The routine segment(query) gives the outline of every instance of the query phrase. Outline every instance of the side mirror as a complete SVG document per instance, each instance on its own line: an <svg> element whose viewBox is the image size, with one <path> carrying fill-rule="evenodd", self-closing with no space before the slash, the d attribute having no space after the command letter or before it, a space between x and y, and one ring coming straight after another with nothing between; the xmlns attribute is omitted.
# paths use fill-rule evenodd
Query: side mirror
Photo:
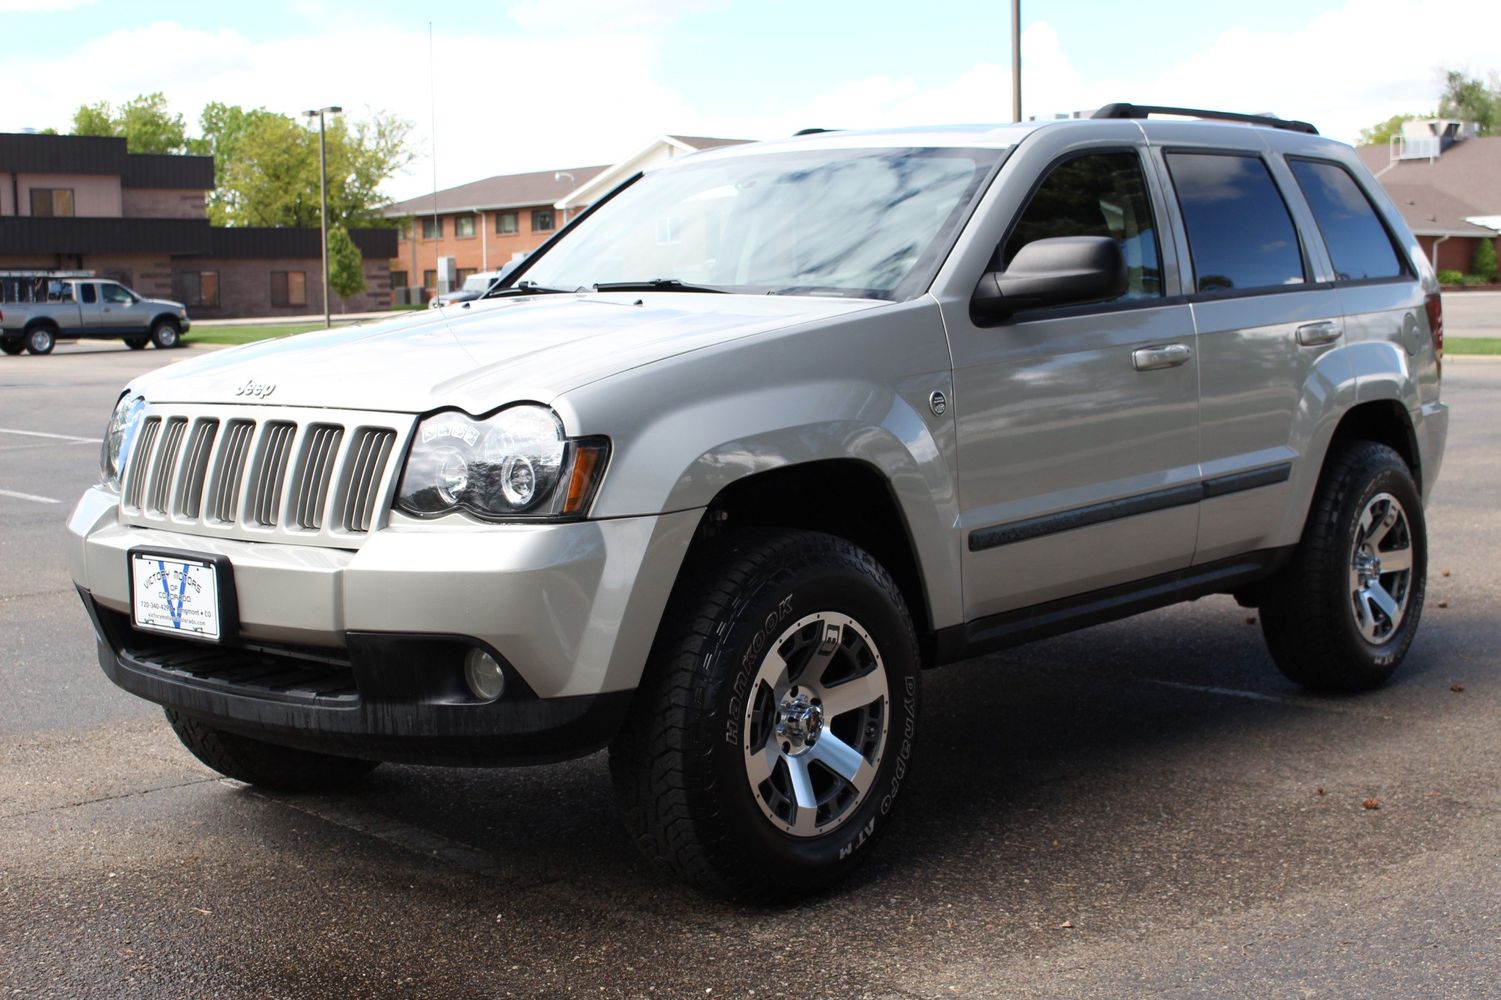
<svg viewBox="0 0 1501 1000"><path fill-rule="evenodd" d="M979 321L1000 321L1022 309L1109 300L1124 294L1128 285L1124 258L1118 243L1111 237L1080 236L1042 239L1024 245L1005 270L985 274L976 289L971 305L972 316Z"/></svg>

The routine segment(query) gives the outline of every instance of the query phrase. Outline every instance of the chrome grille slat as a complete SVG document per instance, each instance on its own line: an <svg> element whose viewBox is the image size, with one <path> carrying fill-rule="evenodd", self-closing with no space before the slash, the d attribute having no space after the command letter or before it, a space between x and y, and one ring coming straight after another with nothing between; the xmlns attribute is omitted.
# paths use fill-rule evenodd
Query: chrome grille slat
<svg viewBox="0 0 1501 1000"><path fill-rule="evenodd" d="M359 431L355 459L350 464L339 522L344 531L363 533L369 530L375 513L374 508L385 469L395 438L395 433L389 429L363 428Z"/></svg>
<svg viewBox="0 0 1501 1000"><path fill-rule="evenodd" d="M400 471L399 458L415 426L415 416L308 408L245 405L149 404L125 470L120 507L121 522L193 535L355 548L369 532L381 525Z"/></svg>
<svg viewBox="0 0 1501 1000"><path fill-rule="evenodd" d="M228 425L215 480L211 488L211 515L215 520L226 523L235 523L242 478L250 441L255 427L254 422L247 420L232 420Z"/></svg>
<svg viewBox="0 0 1501 1000"><path fill-rule="evenodd" d="M318 530L323 523L324 509L334 468L333 458L342 439L343 429L335 425L317 424L311 427L304 443L298 469L294 479L295 489L292 516L293 523L303 529Z"/></svg>
<svg viewBox="0 0 1501 1000"><path fill-rule="evenodd" d="M290 447L296 428L294 424L283 420L265 423L254 471L251 476L252 488L246 498L246 513L253 523L266 527L275 527L277 523Z"/></svg>
<svg viewBox="0 0 1501 1000"><path fill-rule="evenodd" d="M149 471L154 465L154 450L162 419L158 417L149 417L144 421L130 457L124 494L124 502L127 507L140 511Z"/></svg>
<svg viewBox="0 0 1501 1000"><path fill-rule="evenodd" d="M188 421L185 417L172 417L167 420L160 447L152 463L147 509L150 513L166 515L178 468L178 461Z"/></svg>
<svg viewBox="0 0 1501 1000"><path fill-rule="evenodd" d="M195 424L189 442L182 475L183 481L175 513L180 517L196 521L200 514L209 460L212 454L220 421L213 418L201 419Z"/></svg>

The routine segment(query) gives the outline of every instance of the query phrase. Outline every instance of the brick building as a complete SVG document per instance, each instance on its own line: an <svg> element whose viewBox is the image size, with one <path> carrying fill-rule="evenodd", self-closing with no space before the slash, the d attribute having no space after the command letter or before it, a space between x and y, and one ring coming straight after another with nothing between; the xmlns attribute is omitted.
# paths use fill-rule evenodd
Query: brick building
<svg viewBox="0 0 1501 1000"><path fill-rule="evenodd" d="M1476 246L1482 240L1496 242L1501 220L1501 136L1475 137L1473 127L1456 121L1433 120L1408 122L1403 134L1387 146L1365 146L1357 150L1363 162L1377 176L1436 269L1469 273Z"/></svg>
<svg viewBox="0 0 1501 1000"><path fill-rule="evenodd" d="M471 274L495 270L535 249L601 196L638 171L701 149L738 143L745 140L663 135L614 166L587 166L492 177L392 204L382 214L400 224L400 244L397 256L390 262L391 284L398 297L414 301L419 293L424 300L458 286Z"/></svg>
<svg viewBox="0 0 1501 1000"><path fill-rule="evenodd" d="M193 319L311 314L322 312L320 235L318 229L211 227L206 218L206 194L215 187L213 157L129 154L122 138L0 133L0 269L85 269L124 283L145 296L174 299L187 305ZM350 231L364 258L367 291L348 300L335 300L333 312L353 312L387 308L390 300L389 261L396 249L396 233L388 228Z"/></svg>

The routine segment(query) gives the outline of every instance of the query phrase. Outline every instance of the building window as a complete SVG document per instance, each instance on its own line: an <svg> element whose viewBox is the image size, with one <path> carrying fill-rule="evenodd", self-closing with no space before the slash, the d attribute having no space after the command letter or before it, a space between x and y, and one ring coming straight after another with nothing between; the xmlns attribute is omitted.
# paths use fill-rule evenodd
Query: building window
<svg viewBox="0 0 1501 1000"><path fill-rule="evenodd" d="M34 188L30 190L31 206L31 215L38 217L74 217L74 193L72 189L58 189Z"/></svg>
<svg viewBox="0 0 1501 1000"><path fill-rule="evenodd" d="M307 306L306 271L272 271L271 276L271 303L273 307Z"/></svg>
<svg viewBox="0 0 1501 1000"><path fill-rule="evenodd" d="M514 212L501 212L496 215L496 233L503 235L514 234L518 232L518 213Z"/></svg>
<svg viewBox="0 0 1501 1000"><path fill-rule="evenodd" d="M536 209L531 212L531 227L533 232L550 232L555 228L554 213L552 209Z"/></svg>
<svg viewBox="0 0 1501 1000"><path fill-rule="evenodd" d="M405 241L411 238L411 225L410 220L401 220L397 225L399 241Z"/></svg>
<svg viewBox="0 0 1501 1000"><path fill-rule="evenodd" d="M184 305L215 308L220 307L219 282L219 275L217 271L202 271L198 272L182 272L179 276L179 295Z"/></svg>
<svg viewBox="0 0 1501 1000"><path fill-rule="evenodd" d="M443 235L443 227L441 217L425 217L421 219L421 238L430 240L433 239L441 239Z"/></svg>
<svg viewBox="0 0 1501 1000"><path fill-rule="evenodd" d="M390 272L390 288L403 288L407 287L407 272L403 270Z"/></svg>
<svg viewBox="0 0 1501 1000"><path fill-rule="evenodd" d="M476 232L476 221L474 216L470 215L462 215L455 218L454 230L456 238L471 238L475 236Z"/></svg>
<svg viewBox="0 0 1501 1000"><path fill-rule="evenodd" d="M430 292L435 292L437 288L437 271L431 269L423 271L423 288Z"/></svg>
<svg viewBox="0 0 1501 1000"><path fill-rule="evenodd" d="M467 278L479 272L477 268L461 268L456 270L456 287L462 288Z"/></svg>

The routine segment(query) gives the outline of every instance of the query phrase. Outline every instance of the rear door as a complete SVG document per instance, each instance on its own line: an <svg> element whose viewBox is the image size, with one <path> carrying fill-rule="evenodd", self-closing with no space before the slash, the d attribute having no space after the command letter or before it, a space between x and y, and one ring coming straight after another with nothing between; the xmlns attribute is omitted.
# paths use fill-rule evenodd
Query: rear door
<svg viewBox="0 0 1501 1000"><path fill-rule="evenodd" d="M74 286L80 309L81 322L84 332L96 331L103 323L103 303L98 293L97 282L79 281Z"/></svg>
<svg viewBox="0 0 1501 1000"><path fill-rule="evenodd" d="M1194 563L1210 562L1276 544L1311 427L1306 394L1332 394L1343 379L1338 373L1322 371L1318 361L1340 343L1345 327L1337 293L1327 279L1322 248L1302 237L1312 226L1301 206L1284 195L1292 180L1283 162L1270 154L1258 130L1213 128L1214 146L1204 144L1205 129L1150 122L1148 130L1161 144L1153 153L1172 192L1171 213L1188 251L1184 272L1198 339L1201 388L1201 459L1204 491Z"/></svg>
<svg viewBox="0 0 1501 1000"><path fill-rule="evenodd" d="M1000 270L1026 242L1056 236L1109 235L1119 241L1128 263L1129 290L1113 302L1024 311L997 325L979 325L963 300L943 303L953 356L966 619L973 620L1183 568L1191 559L1197 522L1198 373L1192 317L1165 262L1161 194L1152 182L1138 127L1124 123L1089 130L1040 129L1014 152L999 183L1019 189L1020 207L997 206L989 261L964 279L970 289L986 269Z"/></svg>

